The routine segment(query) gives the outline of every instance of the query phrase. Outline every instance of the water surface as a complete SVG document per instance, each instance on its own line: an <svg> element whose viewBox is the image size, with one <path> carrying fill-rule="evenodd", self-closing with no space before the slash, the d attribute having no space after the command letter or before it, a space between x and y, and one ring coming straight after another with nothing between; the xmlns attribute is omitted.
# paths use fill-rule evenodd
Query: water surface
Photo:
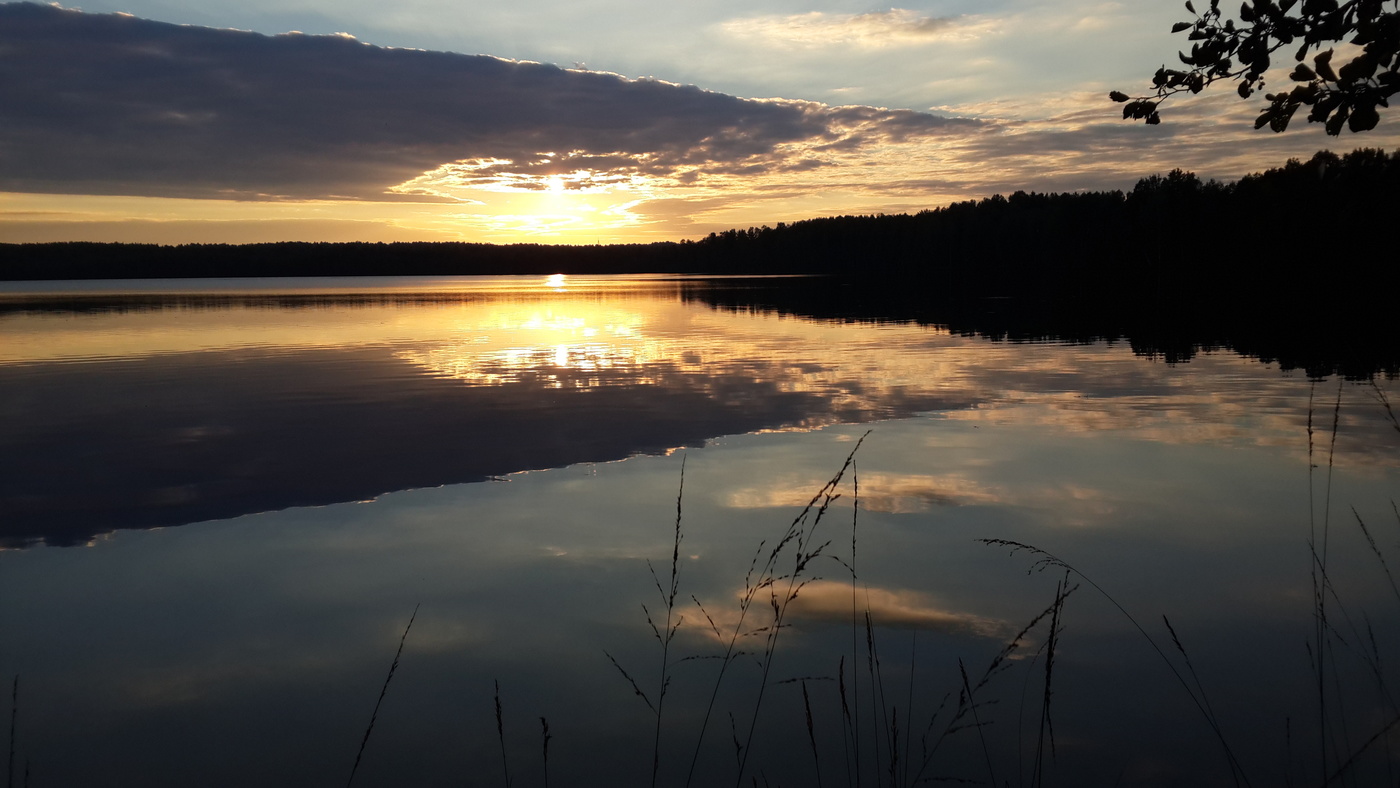
<svg viewBox="0 0 1400 788"><path fill-rule="evenodd" d="M1011 637L1052 602L1064 571L976 539L1032 543L1068 561L1131 612L1189 678L1161 618L1170 618L1227 741L1251 783L1318 782L1399 713L1363 655L1395 654L1399 600L1356 518L1387 557L1400 546L1394 509L1400 435L1386 407L1391 381L1317 379L1220 349L1171 365L1120 342L1001 342L913 323L804 318L734 305L732 291L782 286L773 280L728 280L724 299L707 299L709 281L681 277L17 283L0 294L0 540L0 672L20 676L16 751L37 784L335 785L345 781L410 613L419 610L356 775L355 785L504 784L494 705L499 681L507 765L516 784L544 784L540 716L550 722L549 777L553 785L650 784L655 719L608 654L656 701L662 654L646 618L665 609L647 562L668 587L679 484L685 472L672 679L663 710L659 783L682 785L700 741L695 785L732 784L759 692L761 634L742 637L702 740L700 727L719 665L726 634L735 630L747 572L866 435L808 549L832 540L802 571L812 579L788 608L741 778L787 784L847 784L859 748L864 785L899 752L895 776L1029 782L1042 725L1048 619L1033 630L979 697L979 725L953 733L925 764L919 739L945 729L948 711L926 727L946 692L956 707L962 660L972 684ZM1051 783L1156 785L1235 784L1219 739L1153 647L1101 593L1072 573L1053 664ZM1310 538L1332 581L1325 757L1319 734ZM870 609L881 668L872 675L863 625L851 628L852 525L859 616ZM1361 775L1385 774L1390 752L1383 737L1364 752ZM862 737L843 745L842 678ZM811 755L801 692L805 676L820 757ZM739 631L763 626L766 597Z"/></svg>

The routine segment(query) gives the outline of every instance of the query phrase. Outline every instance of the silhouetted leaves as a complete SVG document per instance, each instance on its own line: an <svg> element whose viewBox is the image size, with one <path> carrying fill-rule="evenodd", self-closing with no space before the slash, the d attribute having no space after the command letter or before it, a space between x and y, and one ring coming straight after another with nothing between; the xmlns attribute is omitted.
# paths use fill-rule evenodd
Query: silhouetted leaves
<svg viewBox="0 0 1400 788"><path fill-rule="evenodd" d="M1156 95L1133 98L1116 90L1109 94L1112 100L1126 103L1124 118L1155 124L1161 121L1157 109L1164 100L1183 91L1198 93L1216 81L1235 81L1237 95L1247 99L1264 86L1264 75L1273 64L1272 53L1301 40L1296 52L1289 50L1297 64L1288 77L1307 89L1266 95L1270 104L1256 120L1255 127L1269 126L1275 133L1285 130L1299 106L1310 106L1308 121L1324 123L1328 134L1339 135L1344 126L1353 132L1367 131L1379 124L1379 107L1389 107L1388 99L1400 91L1400 13L1394 0L1351 0L1339 6L1335 0L1246 0L1239 7L1238 20L1223 17L1217 0L1202 14L1189 1L1184 6L1197 17L1195 21L1174 23L1171 33L1189 32L1190 52L1178 52L1178 58L1189 70L1158 69L1151 82ZM1346 42L1361 48L1351 59L1335 68L1331 62L1335 50L1329 48L1314 55L1312 68L1304 62L1310 50L1320 50L1326 44Z"/></svg>

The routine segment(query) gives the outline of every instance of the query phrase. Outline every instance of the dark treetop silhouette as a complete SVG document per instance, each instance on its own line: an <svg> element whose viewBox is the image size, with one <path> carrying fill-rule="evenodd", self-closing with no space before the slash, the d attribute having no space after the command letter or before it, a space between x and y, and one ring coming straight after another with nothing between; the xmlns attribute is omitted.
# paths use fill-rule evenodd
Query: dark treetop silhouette
<svg viewBox="0 0 1400 788"><path fill-rule="evenodd" d="M1400 4L1395 0L1351 0L1340 4L1335 0L1245 0L1240 7L1238 22L1221 14L1218 0L1211 0L1208 10L1197 14L1192 2L1185 2L1186 9L1197 16L1194 22L1176 22L1171 32L1190 31L1191 51L1177 53L1186 70L1159 68L1152 80L1156 95L1134 98L1116 90L1109 94L1114 101L1125 102L1123 117L1159 124L1158 108L1165 99L1184 91L1197 93L1218 80L1235 81L1241 99L1263 89L1273 53L1286 47L1297 64L1288 76L1295 86L1264 95L1269 102L1255 122L1255 129L1268 125L1274 132L1284 132L1296 111L1303 105L1311 107L1307 120L1326 123L1326 133L1336 136L1345 125L1352 132L1371 130L1379 121L1378 107L1388 108L1388 99L1400 90ZM1335 45L1344 45L1343 53L1356 53L1344 63L1333 64ZM1315 50L1310 66L1306 56Z"/></svg>

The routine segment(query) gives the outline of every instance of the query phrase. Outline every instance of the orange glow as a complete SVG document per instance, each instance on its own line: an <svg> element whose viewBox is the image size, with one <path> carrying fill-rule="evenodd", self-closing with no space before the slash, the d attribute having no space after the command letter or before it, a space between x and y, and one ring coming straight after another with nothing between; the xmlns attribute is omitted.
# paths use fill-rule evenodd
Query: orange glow
<svg viewBox="0 0 1400 788"><path fill-rule="evenodd" d="M678 298L685 277L617 278L548 276L409 280L378 285L380 294L415 294L413 309L387 301L338 303L334 298L364 292L353 287L308 287L292 294L314 299L315 309L263 309L254 301L231 299L226 309L176 308L120 313L14 314L0 318L0 363L119 359L237 348L282 352L342 348L374 349L423 373L482 386L522 384L574 390L619 386L675 386L723 400L756 383L780 392L817 394L832 407L788 429L815 428L862 413L863 420L905 415L913 409L940 410L946 418L986 425L1029 422L1084 435L1110 429L1149 440L1275 446L1296 452L1299 415L1280 406L1294 383L1263 367L1247 398L1234 386L1198 387L1164 365L1146 364L1126 347L1099 345L1047 348L1044 353L910 324L869 328L772 315L730 315ZM882 479L883 495L866 502L873 509L900 512L1013 498L1021 503L1089 510L1115 505L1066 490L1004 490L979 484L976 476L939 474ZM797 504L819 480L798 477L762 490L736 491L732 506L755 507ZM1191 362L1195 375L1237 375L1238 356L1202 354ZM1106 386L1156 394L1085 398L1084 392ZM1004 388L1008 368L1023 381L1054 380L1053 386ZM1018 404L1015 408L978 406L991 401ZM1093 368L1092 378L1075 371Z"/></svg>

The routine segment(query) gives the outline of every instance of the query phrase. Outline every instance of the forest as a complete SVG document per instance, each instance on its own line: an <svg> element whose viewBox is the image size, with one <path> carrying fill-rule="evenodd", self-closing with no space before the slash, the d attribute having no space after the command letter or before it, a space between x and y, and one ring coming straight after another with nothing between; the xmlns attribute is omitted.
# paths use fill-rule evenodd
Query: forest
<svg viewBox="0 0 1400 788"><path fill-rule="evenodd" d="M787 299L775 288L706 289L699 297L736 307L757 306L829 317L910 319L1004 324L996 332L1028 337L1048 332L1069 336L1158 335L1152 345L1198 347L1211 336L1285 336L1342 350L1359 342L1391 344L1400 273L1395 252L1396 218L1400 216L1400 154L1362 148L1341 156L1327 151L1225 184L1177 170L1140 179L1130 192L1012 193L909 214L830 217L719 233L694 241L602 246L500 245L464 243L294 243L168 246L88 243L0 244L0 279L25 280L259 276L670 273L824 275L827 280ZM1329 359L1325 366L1347 366L1343 359Z"/></svg>
<svg viewBox="0 0 1400 788"><path fill-rule="evenodd" d="M696 241L584 246L423 242L413 243L286 243L157 245L114 243L0 244L0 280L168 277L651 273L844 274L912 279L944 289L1000 295L1061 294L1136 286L1170 288L1209 281L1225 289L1271 287L1283 263L1316 264L1333 276L1368 263L1390 245L1400 190L1400 152L1360 149L1341 156L1326 151L1232 182L1201 181L1195 174L1178 170L1142 178L1130 192L1012 193L909 214L829 217L715 233Z"/></svg>

